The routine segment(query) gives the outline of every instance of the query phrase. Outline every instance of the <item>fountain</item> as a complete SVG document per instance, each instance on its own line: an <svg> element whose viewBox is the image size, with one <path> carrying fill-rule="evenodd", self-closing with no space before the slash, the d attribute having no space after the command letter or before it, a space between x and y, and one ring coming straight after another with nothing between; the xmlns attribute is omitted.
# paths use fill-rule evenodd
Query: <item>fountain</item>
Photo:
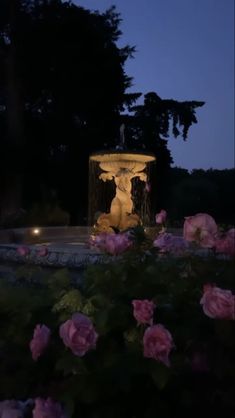
<svg viewBox="0 0 235 418"><path fill-rule="evenodd" d="M131 152L124 150L124 124L120 129L120 145L113 152L107 151L92 154L90 157L90 173L95 173L91 176L89 196L95 196L99 187L97 183L97 177L100 183L112 182L116 189L112 191L114 195L111 201L105 203L109 205L108 212L103 212L95 219L91 214L100 209L95 203L95 199L90 199L90 205L89 216L91 223L95 220L95 228L97 232L112 232L115 230L122 231L126 229L134 227L141 224L145 224L147 219L147 210L144 211L143 206L146 208L147 193L141 198L141 202L136 202L135 198L138 193L137 189L143 189L146 193L149 180L149 171L147 167L148 164L155 161L155 157L151 154L147 153ZM136 213L136 206L141 203L139 213ZM93 164L97 165L93 169ZM142 187L139 186L141 181Z"/></svg>
<svg viewBox="0 0 235 418"><path fill-rule="evenodd" d="M96 153L92 154L89 159L89 226L65 227L36 227L0 230L0 261L34 264L52 267L58 266L75 267L83 267L88 264L99 262L105 257L95 250L89 247L88 242L91 233L96 232L107 232L120 231L140 225L149 226L151 219L150 201L149 197L150 167L155 158L152 154L125 150L124 125L120 129L120 144L115 150ZM27 248L26 254L22 255L22 246Z"/></svg>

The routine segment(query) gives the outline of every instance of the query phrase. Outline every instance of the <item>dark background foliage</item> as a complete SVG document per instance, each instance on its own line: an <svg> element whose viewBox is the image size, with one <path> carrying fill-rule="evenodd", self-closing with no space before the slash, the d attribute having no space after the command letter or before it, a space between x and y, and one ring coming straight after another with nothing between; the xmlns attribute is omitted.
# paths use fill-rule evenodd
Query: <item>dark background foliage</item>
<svg viewBox="0 0 235 418"><path fill-rule="evenodd" d="M219 223L233 225L235 221L235 198L232 192L235 184L235 169L227 169L223 170L209 169L210 170L194 169L191 173L184 169L175 167L170 169L169 175L167 180L168 184L167 193L163 196L164 206L168 209L169 217L175 225L181 225L180 220L182 221L185 216L189 216L198 213L209 213Z"/></svg>

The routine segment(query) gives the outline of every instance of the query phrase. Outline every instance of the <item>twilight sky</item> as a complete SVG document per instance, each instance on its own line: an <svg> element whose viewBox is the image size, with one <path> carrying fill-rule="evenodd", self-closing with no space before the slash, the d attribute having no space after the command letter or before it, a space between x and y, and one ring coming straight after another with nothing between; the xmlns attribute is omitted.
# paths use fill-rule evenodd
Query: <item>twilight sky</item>
<svg viewBox="0 0 235 418"><path fill-rule="evenodd" d="M163 98L181 100L197 100L206 102L205 106L197 110L198 124L190 128L188 140L186 143L179 139L170 138L168 143L174 160L174 165L183 167L190 170L194 168L216 168L221 169L234 167L234 14L234 0L73 0L74 3L88 9L103 12L114 3L123 20L120 28L123 33L119 42L119 47L127 44L136 46L135 58L128 60L125 69L128 75L134 77L132 91L146 93L150 91L155 91Z"/></svg>

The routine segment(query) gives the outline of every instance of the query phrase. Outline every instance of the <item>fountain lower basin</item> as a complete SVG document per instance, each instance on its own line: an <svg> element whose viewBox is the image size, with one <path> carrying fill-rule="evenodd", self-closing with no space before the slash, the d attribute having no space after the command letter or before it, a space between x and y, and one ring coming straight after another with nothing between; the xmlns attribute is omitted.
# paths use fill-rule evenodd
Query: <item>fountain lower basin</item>
<svg viewBox="0 0 235 418"><path fill-rule="evenodd" d="M95 250L90 248L88 243L91 230L90 227L78 226L76 227L51 227L29 228L21 228L5 230L0 230L0 262L12 262L28 264L33 264L45 266L62 267L71 267L82 268L89 264L100 263L104 255ZM29 251L28 255L23 256L19 254L19 247L26 247ZM43 255L40 255L40 249L46 249Z"/></svg>
<svg viewBox="0 0 235 418"><path fill-rule="evenodd" d="M93 232L93 228L82 226L74 227L51 227L29 228L21 228L0 230L0 263L9 263L30 264L53 267L84 268L91 264L97 264L107 262L111 256L105 254L94 248L89 246L89 240L91 232ZM29 251L28 255L23 256L19 254L19 248L26 247ZM147 228L146 231L150 236L154 236L155 228ZM40 250L47 248L43 255L40 255Z"/></svg>

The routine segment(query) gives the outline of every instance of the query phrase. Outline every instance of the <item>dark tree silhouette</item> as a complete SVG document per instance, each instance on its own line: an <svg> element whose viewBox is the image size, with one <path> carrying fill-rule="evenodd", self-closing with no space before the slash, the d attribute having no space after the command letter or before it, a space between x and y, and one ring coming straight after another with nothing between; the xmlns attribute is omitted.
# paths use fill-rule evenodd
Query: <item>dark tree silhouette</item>
<svg viewBox="0 0 235 418"><path fill-rule="evenodd" d="M167 146L167 140L171 134L175 137L181 136L185 141L188 135L189 129L191 125L197 123L196 114L196 109L204 105L204 102L194 101L187 101L181 102L170 99L162 99L154 92L150 92L144 96L144 104L129 108L133 115L124 115L127 126L127 142L129 147L139 149L151 151L155 154L157 160L156 167L156 175L154 187L157 191L157 200L156 205L158 209L166 204L169 187L169 180L170 166L173 161L171 154Z"/></svg>
<svg viewBox="0 0 235 418"><path fill-rule="evenodd" d="M119 114L125 103L132 103L138 95L127 95L125 91L132 80L125 74L124 65L127 58L132 55L134 49L130 47L118 48L116 42L121 33L119 29L120 18L114 7L103 14L94 13L76 6L69 2L63 3L59 0L30 0L26 1L14 0L10 2L0 2L0 66L1 70L0 85L2 157L1 161L2 177L2 216L6 211L13 212L22 204L16 197L16 186L20 188L23 180L26 204L41 194L40 190L46 185L61 191L61 198L78 212L78 200L83 213L82 201L86 200L87 157L90 152L96 148L103 148L105 142L111 146L116 136L116 131L119 124ZM67 191L71 183L75 192L69 197ZM10 206L9 201L13 196L14 200Z"/></svg>
<svg viewBox="0 0 235 418"><path fill-rule="evenodd" d="M227 169L223 170L211 169L207 170L195 169L191 173L184 169L176 167L170 169L169 176L170 180L169 188L165 206L169 214L169 218L175 226L182 226L184 217L193 215L197 213L208 213L214 217L216 221L221 224L234 225L235 219L235 201L233 193L235 182L235 169Z"/></svg>

